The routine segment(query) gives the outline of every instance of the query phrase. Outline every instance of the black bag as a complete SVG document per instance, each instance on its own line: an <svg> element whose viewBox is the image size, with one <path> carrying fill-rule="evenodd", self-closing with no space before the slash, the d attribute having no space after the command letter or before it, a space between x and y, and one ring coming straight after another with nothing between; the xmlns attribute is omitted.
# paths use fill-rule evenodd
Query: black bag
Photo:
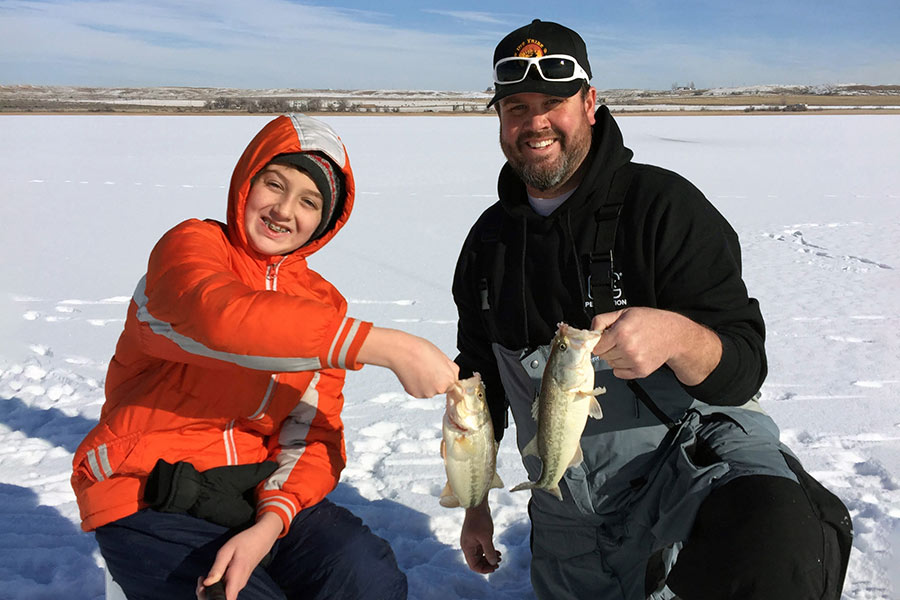
<svg viewBox="0 0 900 600"><path fill-rule="evenodd" d="M790 469L797 477L823 527L826 536L825 543L825 557L834 557L836 563L827 565L827 573L836 573L837 577L832 581L827 581L827 591L823 598L836 600L840 599L848 565L852 545L853 531L852 523L848 510L841 500L805 471L797 459L790 455L782 453Z"/></svg>

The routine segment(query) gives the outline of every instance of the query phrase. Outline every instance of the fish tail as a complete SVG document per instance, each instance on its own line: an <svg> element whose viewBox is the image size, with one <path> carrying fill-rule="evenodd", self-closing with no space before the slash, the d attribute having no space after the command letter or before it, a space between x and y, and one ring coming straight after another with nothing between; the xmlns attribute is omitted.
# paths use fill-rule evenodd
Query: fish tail
<svg viewBox="0 0 900 600"><path fill-rule="evenodd" d="M528 481L517 485L510 490L512 492L525 490L532 489L536 487L536 483L534 482Z"/></svg>

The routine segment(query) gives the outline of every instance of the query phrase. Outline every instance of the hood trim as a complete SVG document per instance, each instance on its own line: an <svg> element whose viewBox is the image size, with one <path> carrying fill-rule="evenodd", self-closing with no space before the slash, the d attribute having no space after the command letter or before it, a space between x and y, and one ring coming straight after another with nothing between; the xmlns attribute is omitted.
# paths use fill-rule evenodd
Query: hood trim
<svg viewBox="0 0 900 600"><path fill-rule="evenodd" d="M335 132L322 122L300 114L293 113L288 115L297 134L303 152L319 151L325 154L343 170L346 164L346 155L340 139L336 137Z"/></svg>

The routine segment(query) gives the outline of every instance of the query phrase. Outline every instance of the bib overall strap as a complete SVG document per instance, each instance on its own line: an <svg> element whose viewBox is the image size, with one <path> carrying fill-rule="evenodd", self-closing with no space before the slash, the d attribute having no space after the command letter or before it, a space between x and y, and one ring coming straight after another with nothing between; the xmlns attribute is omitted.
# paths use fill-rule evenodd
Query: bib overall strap
<svg viewBox="0 0 900 600"><path fill-rule="evenodd" d="M493 339L499 339L499 332L492 311L496 309L492 304L492 299L497 292L493 287L497 285L498 273L502 272L505 249L501 240L502 224L502 216L498 211L483 223L479 240L480 244L476 257L478 301L482 316L482 322L488 332Z"/></svg>
<svg viewBox="0 0 900 600"><path fill-rule="evenodd" d="M621 292L618 288L614 267L614 249L619 217L633 178L633 167L631 163L627 163L616 171L611 185L607 203L598 209L595 214L596 225L593 248L589 255L588 278L588 292L589 298L585 300L585 307L593 312L587 316L616 311L619 307L616 303ZM644 388L636 380L629 380L626 385L660 422L670 429L676 424L653 400Z"/></svg>
<svg viewBox="0 0 900 600"><path fill-rule="evenodd" d="M595 231L593 247L588 257L588 298L585 302L585 306L593 309L593 315L616 310L614 285L614 247L619 217L634 174L630 163L626 163L615 172L606 203L595 212Z"/></svg>

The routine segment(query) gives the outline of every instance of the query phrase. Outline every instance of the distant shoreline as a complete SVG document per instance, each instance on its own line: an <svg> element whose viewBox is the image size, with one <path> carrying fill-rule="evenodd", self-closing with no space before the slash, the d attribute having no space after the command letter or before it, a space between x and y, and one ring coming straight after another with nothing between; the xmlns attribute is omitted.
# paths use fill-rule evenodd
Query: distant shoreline
<svg viewBox="0 0 900 600"><path fill-rule="evenodd" d="M154 115L177 116L270 115L298 112L320 116L482 116L495 114L488 106L492 90L462 92L418 90L382 90L250 89L186 87L108 87L0 85L0 115ZM842 84L825 86L760 86L698 90L692 86L664 91L629 89L597 90L598 103L607 105L615 116L658 116L763 114L900 114L900 85L869 86Z"/></svg>
<svg viewBox="0 0 900 600"><path fill-rule="evenodd" d="M900 106L879 108L845 108L811 109L801 112L789 112L778 110L756 110L748 112L741 111L708 109L700 110L627 110L610 110L614 117L679 117L702 116L802 116L825 115L900 115ZM263 112L234 112L143 110L81 110L61 110L54 111L32 110L8 111L0 109L0 117L7 116L127 116L144 117L158 116L185 117L209 117L236 116L273 117L283 113ZM316 117L457 117L465 118L495 117L495 112L470 113L436 112L369 113L351 112L318 112L304 111L304 114Z"/></svg>

